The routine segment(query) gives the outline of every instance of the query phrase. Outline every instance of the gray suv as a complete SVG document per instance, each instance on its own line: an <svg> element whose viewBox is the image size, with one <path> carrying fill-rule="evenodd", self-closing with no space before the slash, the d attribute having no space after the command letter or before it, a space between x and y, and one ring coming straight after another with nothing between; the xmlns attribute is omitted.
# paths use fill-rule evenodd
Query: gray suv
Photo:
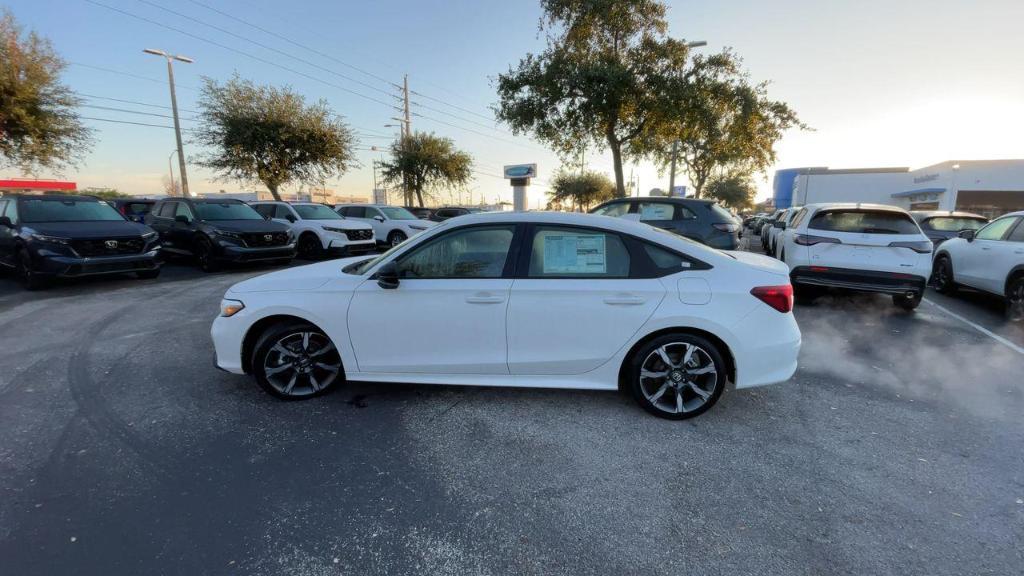
<svg viewBox="0 0 1024 576"><path fill-rule="evenodd" d="M640 221L656 227L662 228L714 248L729 250L735 250L739 244L739 225L729 212L714 201L684 198L644 197L646 198L620 198L603 203L589 212L593 214L618 217L634 214L638 216Z"/></svg>

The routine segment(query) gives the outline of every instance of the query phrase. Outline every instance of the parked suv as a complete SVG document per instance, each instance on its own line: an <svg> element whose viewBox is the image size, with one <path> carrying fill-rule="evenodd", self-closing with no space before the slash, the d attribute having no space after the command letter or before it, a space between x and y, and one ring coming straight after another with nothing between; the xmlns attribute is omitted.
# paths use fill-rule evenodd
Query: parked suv
<svg viewBox="0 0 1024 576"><path fill-rule="evenodd" d="M620 217L630 214L636 215L641 222L673 232L679 235L715 248L730 250L737 249L739 242L739 226L730 213L713 201L693 199L648 197L615 199L604 203L591 210L591 214Z"/></svg>
<svg viewBox="0 0 1024 576"><path fill-rule="evenodd" d="M295 238L287 225L266 220L249 205L238 200L228 199L168 198L157 203L146 217L146 222L160 234L163 250L168 253L194 257L203 271L215 271L225 262L277 261L283 263L289 263L296 255Z"/></svg>
<svg viewBox="0 0 1024 576"><path fill-rule="evenodd" d="M972 230L977 231L989 222L986 217L968 212L944 211L910 211L912 216L936 247L945 241L957 237L963 230Z"/></svg>
<svg viewBox="0 0 1024 576"><path fill-rule="evenodd" d="M297 239L297 251L299 256L308 259L329 255L345 256L363 254L377 247L372 227L368 223L346 219L326 204L304 202L290 203L278 201L267 201L250 204L261 216L290 226Z"/></svg>
<svg viewBox="0 0 1024 576"><path fill-rule="evenodd" d="M812 204L799 209L789 225L784 224L779 256L790 268L791 283L798 298L805 301L813 298L822 287L834 287L860 291L890 294L896 306L909 310L915 309L920 303L931 268L932 243L924 234L908 212L897 207L872 204Z"/></svg>
<svg viewBox="0 0 1024 576"><path fill-rule="evenodd" d="M128 221L108 204L94 197L67 195L9 195L0 198L0 265L16 270L24 286L29 290L39 288L49 277L73 277L133 272L142 278L155 278L160 271L158 234L146 225Z"/></svg>
<svg viewBox="0 0 1024 576"><path fill-rule="evenodd" d="M342 204L334 206L336 211L347 218L361 220L371 225L378 243L385 242L391 246L397 246L410 237L420 232L436 225L436 223L420 219L403 207L383 205L359 204Z"/></svg>

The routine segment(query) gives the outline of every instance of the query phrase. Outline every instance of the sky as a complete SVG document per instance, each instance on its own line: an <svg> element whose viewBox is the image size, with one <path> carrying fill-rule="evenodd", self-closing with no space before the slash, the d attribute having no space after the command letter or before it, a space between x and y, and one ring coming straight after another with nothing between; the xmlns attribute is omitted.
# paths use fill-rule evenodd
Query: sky
<svg viewBox="0 0 1024 576"><path fill-rule="evenodd" d="M140 126L86 119L96 131L96 144L78 169L38 176L72 178L82 187L114 187L125 193L160 194L175 144L170 115L165 61L141 51L153 47L194 58L194 64L176 64L175 73L187 156L198 151L188 140L202 76L224 80L236 73L255 82L290 86L310 100L324 99L359 134L358 167L326 184L337 192L370 197L374 181L372 162L395 136L397 85L407 73L412 94L413 128L448 137L474 158L476 171L469 192L448 202L511 201L511 187L500 177L502 165L535 162L540 174L529 190L529 208L543 206L547 182L563 163L541 143L511 133L493 121L494 79L528 53L542 51L544 42L537 30L541 12L536 0L380 0L369 2L313 0L176 0L6 0L5 4L24 27L48 37L69 64L63 80L87 99L81 116L157 125ZM773 0L669 1L669 32L674 38L708 41L708 53L729 47L742 57L752 80L769 82L769 96L788 103L812 130L790 130L777 145L777 165L758 177L759 199L768 198L774 168L821 166L840 168L883 166L921 167L946 160L1024 158L1024 59L1019 40L1024 4L1019 0ZM215 180L212 174L191 164L188 171L192 192L255 190L253 183ZM641 193L668 186L668 177L646 161L624 167L638 179ZM590 168L613 176L610 155L594 150L585 157ZM4 170L1 177L20 175Z"/></svg>

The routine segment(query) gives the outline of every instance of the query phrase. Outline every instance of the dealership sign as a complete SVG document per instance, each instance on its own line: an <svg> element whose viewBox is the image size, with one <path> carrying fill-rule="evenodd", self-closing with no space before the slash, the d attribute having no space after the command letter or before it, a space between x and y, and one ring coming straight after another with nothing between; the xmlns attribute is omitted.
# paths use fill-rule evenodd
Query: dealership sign
<svg viewBox="0 0 1024 576"><path fill-rule="evenodd" d="M506 165L503 170L504 178L508 179L529 178L534 178L537 174L537 164Z"/></svg>

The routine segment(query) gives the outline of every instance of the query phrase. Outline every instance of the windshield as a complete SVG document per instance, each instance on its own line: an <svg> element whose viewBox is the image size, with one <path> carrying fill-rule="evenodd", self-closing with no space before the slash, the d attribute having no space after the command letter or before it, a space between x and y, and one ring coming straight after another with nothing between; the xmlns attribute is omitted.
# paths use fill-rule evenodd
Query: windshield
<svg viewBox="0 0 1024 576"><path fill-rule="evenodd" d="M313 220L341 220L343 217L326 205L312 204L305 205L299 204L291 206L302 219Z"/></svg>
<svg viewBox="0 0 1024 576"><path fill-rule="evenodd" d="M920 234L918 227L910 216L900 212L890 211L855 210L824 210L813 217L808 225L808 229L848 233L879 234Z"/></svg>
<svg viewBox="0 0 1024 576"><path fill-rule="evenodd" d="M935 217L926 220L927 227L939 231L948 231L957 232L963 230L978 230L987 223L987 220L978 218L966 217Z"/></svg>
<svg viewBox="0 0 1024 576"><path fill-rule="evenodd" d="M116 210L104 202L89 200L31 198L33 199L22 199L18 206L22 221L29 223L92 221L123 221L124 219Z"/></svg>
<svg viewBox="0 0 1024 576"><path fill-rule="evenodd" d="M212 221L241 220L260 220L264 218L249 205L239 202L225 203L203 202L196 202L195 207L198 216L201 220Z"/></svg>
<svg viewBox="0 0 1024 576"><path fill-rule="evenodd" d="M379 208L389 219L396 220L419 220L416 216L404 208L391 206L380 206Z"/></svg>

